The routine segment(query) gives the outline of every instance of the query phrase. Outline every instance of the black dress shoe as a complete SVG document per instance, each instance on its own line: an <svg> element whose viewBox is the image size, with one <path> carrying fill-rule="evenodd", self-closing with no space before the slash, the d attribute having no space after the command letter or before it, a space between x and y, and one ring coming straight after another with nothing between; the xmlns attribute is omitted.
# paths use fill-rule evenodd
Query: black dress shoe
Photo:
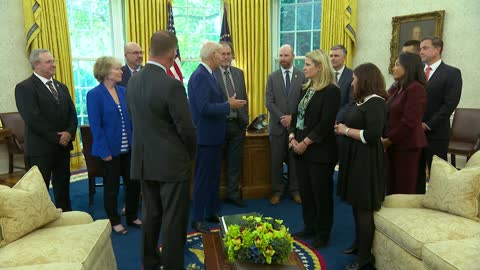
<svg viewBox="0 0 480 270"><path fill-rule="evenodd" d="M345 270L374 270L376 269L371 263L363 264L358 263L360 262L355 262L350 264L345 267Z"/></svg>
<svg viewBox="0 0 480 270"><path fill-rule="evenodd" d="M203 222L199 221L194 221L196 222L192 222L191 227L192 225L192 228L198 232L204 233L208 233L209 231L208 229Z"/></svg>
<svg viewBox="0 0 480 270"><path fill-rule="evenodd" d="M243 208L247 207L247 203L243 200L239 198L226 198L225 201L225 203L228 203L234 205L238 207Z"/></svg>
<svg viewBox="0 0 480 270"><path fill-rule="evenodd" d="M356 244L352 244L351 246L346 249L343 250L343 253L346 254L357 254L358 252L358 248Z"/></svg>
<svg viewBox="0 0 480 270"><path fill-rule="evenodd" d="M292 234L292 236L299 238L308 239L313 238L315 236L315 232L312 230L305 229L303 230Z"/></svg>
<svg viewBox="0 0 480 270"><path fill-rule="evenodd" d="M205 218L205 221L213 223L218 223L216 224L220 223L220 217L217 215L211 215L213 216L209 216Z"/></svg>

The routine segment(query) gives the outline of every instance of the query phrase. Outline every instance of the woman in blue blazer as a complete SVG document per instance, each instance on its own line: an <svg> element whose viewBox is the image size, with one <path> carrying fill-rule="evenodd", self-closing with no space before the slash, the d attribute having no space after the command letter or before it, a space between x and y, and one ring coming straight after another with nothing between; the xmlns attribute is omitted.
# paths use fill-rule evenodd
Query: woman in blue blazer
<svg viewBox="0 0 480 270"><path fill-rule="evenodd" d="M122 176L126 190L125 195L125 203L127 224L131 226L140 227L142 222L137 218L137 211L140 189L139 181L130 181L130 152L132 137L132 124L128 113L125 96L127 92L125 88L116 84L122 80L121 63L113 57L99 57L94 66L94 77L101 83L87 93L87 106L89 122L93 138L92 155L100 158L104 168L104 206L108 217L112 225L114 232L123 235L127 233L127 231L121 222L118 210L118 195L120 180L120 176Z"/></svg>

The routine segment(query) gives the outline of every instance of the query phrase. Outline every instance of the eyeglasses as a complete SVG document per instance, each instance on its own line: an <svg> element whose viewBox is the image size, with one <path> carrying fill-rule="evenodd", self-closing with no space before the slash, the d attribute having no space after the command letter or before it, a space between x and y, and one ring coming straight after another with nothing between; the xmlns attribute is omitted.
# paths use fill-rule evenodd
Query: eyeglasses
<svg viewBox="0 0 480 270"><path fill-rule="evenodd" d="M142 55L144 54L144 51L135 51L131 52L127 52L127 54Z"/></svg>

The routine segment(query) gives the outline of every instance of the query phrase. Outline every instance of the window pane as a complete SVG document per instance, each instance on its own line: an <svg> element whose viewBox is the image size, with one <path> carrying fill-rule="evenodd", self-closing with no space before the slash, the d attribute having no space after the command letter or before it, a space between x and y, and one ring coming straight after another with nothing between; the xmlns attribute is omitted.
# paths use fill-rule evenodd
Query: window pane
<svg viewBox="0 0 480 270"><path fill-rule="evenodd" d="M301 59L295 59L294 62L294 66L298 69L303 71L304 64L304 60L303 58Z"/></svg>
<svg viewBox="0 0 480 270"><path fill-rule="evenodd" d="M295 6L290 5L288 6L284 6L280 8L280 24L281 26L280 31L290 31L295 30Z"/></svg>
<svg viewBox="0 0 480 270"><path fill-rule="evenodd" d="M296 49L295 49L297 57L298 56L302 56L304 55L311 50L311 32L301 32L296 34Z"/></svg>
<svg viewBox="0 0 480 270"><path fill-rule="evenodd" d="M313 28L311 29L320 29L321 25L321 4L319 3L313 5Z"/></svg>
<svg viewBox="0 0 480 270"><path fill-rule="evenodd" d="M295 0L281 0L281 4L291 4L295 3Z"/></svg>
<svg viewBox="0 0 480 270"><path fill-rule="evenodd" d="M295 43L295 34L293 33L281 33L280 38L280 46L284 44L289 44L293 46Z"/></svg>
<svg viewBox="0 0 480 270"><path fill-rule="evenodd" d="M312 49L312 50L319 49L320 47L320 31L316 31L311 34L313 34Z"/></svg>
<svg viewBox="0 0 480 270"><path fill-rule="evenodd" d="M312 29L312 5L306 4L308 5L299 5L297 9L297 30L308 30Z"/></svg>
<svg viewBox="0 0 480 270"><path fill-rule="evenodd" d="M313 1L311 0L298 0L298 3L310 3Z"/></svg>

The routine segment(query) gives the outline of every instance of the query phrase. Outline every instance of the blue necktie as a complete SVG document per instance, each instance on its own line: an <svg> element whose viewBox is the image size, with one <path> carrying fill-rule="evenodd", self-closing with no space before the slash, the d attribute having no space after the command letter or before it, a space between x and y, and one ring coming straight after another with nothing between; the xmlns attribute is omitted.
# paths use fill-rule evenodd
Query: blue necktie
<svg viewBox="0 0 480 270"><path fill-rule="evenodd" d="M285 76L286 90L286 94L288 97L289 93L291 84L290 79L289 70L287 70L285 72Z"/></svg>

